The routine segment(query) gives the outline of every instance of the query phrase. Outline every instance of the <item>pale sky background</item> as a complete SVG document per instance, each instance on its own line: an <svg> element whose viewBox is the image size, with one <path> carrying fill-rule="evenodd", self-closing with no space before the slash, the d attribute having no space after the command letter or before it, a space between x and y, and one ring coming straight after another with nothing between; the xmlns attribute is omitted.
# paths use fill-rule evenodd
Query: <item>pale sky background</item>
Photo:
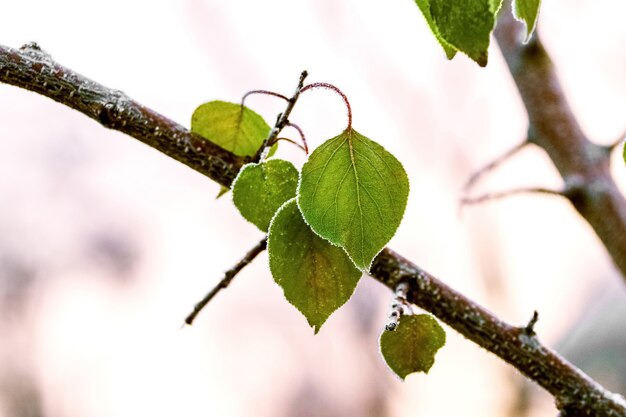
<svg viewBox="0 0 626 417"><path fill-rule="evenodd" d="M129 137L104 129L81 114L32 93L0 84L0 324L0 417L32 406L32 416L72 417L193 416L540 416L556 415L549 397L538 388L525 386L511 368L446 327L448 339L429 375L413 375L402 383L385 368L376 343L385 322L391 293L365 276L350 303L333 315L316 336L270 278L264 253L209 305L192 328L180 329L183 319L197 301L262 235L238 215L228 197L214 200L220 186ZM15 47L34 40L60 63L127 95L187 126L195 106L214 99L237 101L247 90L263 88L290 95L303 68L309 70L309 80L337 84L351 100L355 128L383 145L403 162L411 181L411 194L403 223L389 246L513 324L525 324L535 309L539 311L538 335L549 347L561 346L572 328L588 320L594 330L594 315L623 313L626 287L597 238L566 202L550 196L522 196L457 211L462 185L472 171L525 138L525 112L496 45L492 45L488 68L480 68L462 55L448 63L413 1L295 0L25 1L1 1L0 44ZM591 138L607 145L626 128L626 3L617 1L557 0L544 3L538 25L578 119ZM546 155L530 147L482 182L476 193L533 185L558 188L561 182ZM313 148L345 128L345 112L340 99L329 92L317 91L304 94L293 114ZM247 102L271 123L284 104L279 100L254 96ZM286 144L277 155L301 164L305 157ZM626 191L626 171L616 162L613 172ZM612 328L605 322L608 334L626 334L623 319ZM520 391L530 395L526 412L521 413Z"/></svg>

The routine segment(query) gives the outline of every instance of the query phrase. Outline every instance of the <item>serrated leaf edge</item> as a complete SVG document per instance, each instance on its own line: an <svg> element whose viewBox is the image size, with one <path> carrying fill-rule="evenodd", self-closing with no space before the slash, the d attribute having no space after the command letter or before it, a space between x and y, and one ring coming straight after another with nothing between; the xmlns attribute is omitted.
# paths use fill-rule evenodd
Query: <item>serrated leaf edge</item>
<svg viewBox="0 0 626 417"><path fill-rule="evenodd" d="M316 335L329 318L349 301L354 294L362 277L359 278L356 285L344 303L339 306L322 322L317 325L312 324L308 319L305 313L297 306L288 299L284 293L284 289L276 282L270 263L270 272L274 281L282 290L284 299L297 309L306 320L310 327L312 327L315 335ZM314 234L326 241L332 244L329 240L318 235L310 226L304 217L298 205L296 196L288 200L279 207L276 211L269 224L268 231L267 247L268 255L268 264L271 252L270 237L269 229L270 231L275 219L280 211L293 200L296 199L296 207L297 207L301 217L305 223ZM354 263L350 257L347 257ZM334 244L333 244L333 246L339 246Z"/></svg>
<svg viewBox="0 0 626 417"><path fill-rule="evenodd" d="M418 373L428 374L430 370L436 361L435 357L439 352L445 345L447 341L447 335L441 324L434 315L426 313L421 313L416 316L426 316L430 317L434 320L439 324L439 328L443 333L443 342L438 346L436 351L433 357L433 363L427 370L423 371L418 371L412 372L407 374L403 377L397 374L389 365L382 351L382 342L381 344L382 336L389 330L383 329L379 337L379 353L381 358L386 365L393 374L402 381L405 381L408 376Z"/></svg>
<svg viewBox="0 0 626 417"><path fill-rule="evenodd" d="M237 182L244 171L247 168L260 165L260 163L250 162L252 163L247 163L242 166L238 172L237 175L231 184L230 190L231 190L230 196L231 202L238 212L243 219L248 223L254 226L254 228L263 232L258 226L251 221L246 218L239 210L234 201L235 193L231 191L233 191ZM268 228L269 231L269 225Z"/></svg>
<svg viewBox="0 0 626 417"><path fill-rule="evenodd" d="M523 23L526 29L526 35L523 43L526 44L529 42L537 26L541 5L541 0L539 2L537 10L536 16L532 23L532 27L530 27L527 21L521 17L517 15L517 2L521 0L512 0L512 13L514 18L519 22Z"/></svg>
<svg viewBox="0 0 626 417"><path fill-rule="evenodd" d="M407 192L407 204L404 206L401 217L401 221L396 229L392 238L379 249L374 256L367 267L368 268L360 268L344 246L327 238L316 231L307 220L300 206L299 200L300 194L302 172L304 170L300 168L298 183L296 190L296 204L301 214L304 221L316 235L332 244L334 246L340 247L347 255L350 260L360 271L368 274L375 259L380 254L395 235L400 227L401 223L404 218L408 204L408 197L410 193L411 186L409 177L401 162L381 144L369 138L368 139L377 144L384 150L395 158L399 162L405 177L406 177L408 189ZM322 144L326 142L337 137L335 136L326 140ZM308 157L306 163L308 163Z"/></svg>
<svg viewBox="0 0 626 417"><path fill-rule="evenodd" d="M278 211L282 206L282 205L277 209L269 223L267 232L261 229L254 223L243 216L237 207L234 201L234 191L235 185L243 171L248 168L252 166L258 166L265 162L275 160L281 160L286 162L291 163L290 161L284 159L278 158L269 158L264 161L260 162L253 162L247 163L242 166L238 172L229 189L231 192L231 202L235 207L239 213L242 218L248 223L254 226L258 230L264 233L269 233L269 227L271 227L271 222ZM299 184L300 172L298 169L298 182ZM283 205L290 201L291 199L287 200Z"/></svg>

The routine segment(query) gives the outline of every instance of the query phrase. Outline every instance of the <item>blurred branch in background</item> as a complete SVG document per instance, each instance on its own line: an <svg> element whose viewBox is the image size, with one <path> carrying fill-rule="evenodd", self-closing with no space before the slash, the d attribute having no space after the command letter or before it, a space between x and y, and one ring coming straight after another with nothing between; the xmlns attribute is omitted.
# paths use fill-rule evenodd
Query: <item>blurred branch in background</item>
<svg viewBox="0 0 626 417"><path fill-rule="evenodd" d="M507 63L525 106L529 118L528 139L545 150L564 180L568 200L587 221L603 243L626 282L626 201L610 173L610 154L605 148L590 141L584 133L573 113L565 96L551 59L544 47L537 32L528 43L524 44L523 25L512 17L509 2L505 2L498 24L494 31L495 37Z"/></svg>

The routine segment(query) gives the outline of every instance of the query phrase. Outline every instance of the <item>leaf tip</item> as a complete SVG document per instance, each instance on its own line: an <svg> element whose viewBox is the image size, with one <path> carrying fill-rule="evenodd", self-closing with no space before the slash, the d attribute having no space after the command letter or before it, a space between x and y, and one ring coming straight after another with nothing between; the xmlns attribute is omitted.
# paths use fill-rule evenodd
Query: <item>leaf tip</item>
<svg viewBox="0 0 626 417"><path fill-rule="evenodd" d="M446 57L448 60L452 60L456 55L456 53L457 51L452 49L444 48L446 56Z"/></svg>
<svg viewBox="0 0 626 417"><path fill-rule="evenodd" d="M476 58L476 60L477 64L481 67L486 67L488 63L488 52L486 51L482 51Z"/></svg>

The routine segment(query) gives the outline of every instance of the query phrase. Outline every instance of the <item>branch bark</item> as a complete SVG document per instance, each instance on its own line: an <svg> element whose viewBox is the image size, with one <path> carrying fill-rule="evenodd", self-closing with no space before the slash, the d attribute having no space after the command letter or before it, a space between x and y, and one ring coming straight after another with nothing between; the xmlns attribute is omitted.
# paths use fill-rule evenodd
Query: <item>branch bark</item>
<svg viewBox="0 0 626 417"><path fill-rule="evenodd" d="M386 247L374 261L370 275L394 291L401 282L408 282L407 300L430 312L461 334L509 363L553 395L560 409L579 409L590 415L626 417L626 402L622 397L607 391L557 354L541 344L535 335L526 330L526 326L516 327L506 324L488 311ZM119 91L109 89L59 65L37 47L30 45L18 50L0 46L0 81L42 94L79 111L94 119L106 127L126 133L200 172L223 185L229 186L237 172L245 161L188 132L185 128L135 102Z"/></svg>
<svg viewBox="0 0 626 417"><path fill-rule="evenodd" d="M0 46L0 81L36 92L74 109L93 119L105 127L125 133L196 170L223 185L230 186L241 166L250 161L226 151L164 116L136 102L120 91L105 87L53 61L51 57L35 43L29 43L18 50Z"/></svg>
<svg viewBox="0 0 626 417"><path fill-rule="evenodd" d="M540 39L536 32L528 44L523 44L524 34L523 25L515 20L512 15L509 2L505 2L494 34L523 100L529 119L528 138L546 151L564 180L566 189L570 190L568 199L582 217L586 219L606 248L623 277L626 281L626 201L617 186L610 173L610 152L607 148L591 142L583 132L570 108L562 89L553 64Z"/></svg>

